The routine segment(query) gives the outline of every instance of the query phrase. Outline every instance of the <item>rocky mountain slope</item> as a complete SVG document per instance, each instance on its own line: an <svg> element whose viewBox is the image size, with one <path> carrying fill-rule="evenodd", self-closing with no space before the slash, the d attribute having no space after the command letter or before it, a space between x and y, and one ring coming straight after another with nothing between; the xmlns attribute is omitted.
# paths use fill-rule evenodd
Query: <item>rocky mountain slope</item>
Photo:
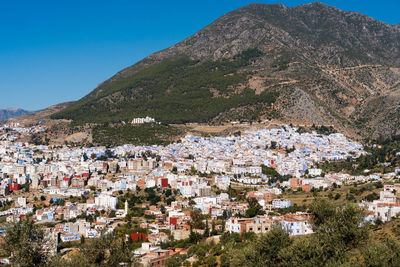
<svg viewBox="0 0 400 267"><path fill-rule="evenodd" d="M218 122L241 119L277 118L284 121L299 124L333 125L336 129L366 137L387 137L400 134L400 26L390 25L358 13L344 11L317 2L290 8L280 4L272 5L252 4L224 15L192 36L169 48L153 54L134 65L121 71L71 106L52 116L57 119L71 119L78 123L95 123L127 121L135 117L150 116L167 123L200 122Z"/></svg>
<svg viewBox="0 0 400 267"><path fill-rule="evenodd" d="M23 115L31 113L32 112L28 111L18 108L6 108L4 109L0 109L0 121L6 120L6 119L18 117Z"/></svg>

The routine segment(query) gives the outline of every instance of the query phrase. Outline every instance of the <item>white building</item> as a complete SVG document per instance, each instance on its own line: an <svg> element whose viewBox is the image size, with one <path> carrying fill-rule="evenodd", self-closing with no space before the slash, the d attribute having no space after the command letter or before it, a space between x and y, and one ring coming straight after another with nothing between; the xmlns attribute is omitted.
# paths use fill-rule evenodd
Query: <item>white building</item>
<svg viewBox="0 0 400 267"><path fill-rule="evenodd" d="M272 202L273 209L274 208L287 208L291 206L291 201L286 199L274 199Z"/></svg>
<svg viewBox="0 0 400 267"><path fill-rule="evenodd" d="M308 170L309 175L314 176L320 176L322 173L322 169L314 168L312 168Z"/></svg>
<svg viewBox="0 0 400 267"><path fill-rule="evenodd" d="M282 228L285 232L291 236L302 235L310 234L313 233L312 227L309 221L307 220L296 218L285 218L285 219L279 222Z"/></svg>
<svg viewBox="0 0 400 267"><path fill-rule="evenodd" d="M117 205L118 201L118 198L107 194L100 194L99 196L95 198L95 205L100 208L109 209L115 209Z"/></svg>
<svg viewBox="0 0 400 267"><path fill-rule="evenodd" d="M144 118L134 118L131 123L134 124L152 123L155 122L155 119L147 116Z"/></svg>
<svg viewBox="0 0 400 267"><path fill-rule="evenodd" d="M394 217L400 214L400 204L397 200L395 195L392 191L392 187L385 187L386 190L380 192L380 199L372 202L364 202L359 205L366 207L369 211L373 212L373 216L375 220L378 219L382 220L384 222L390 221L392 217Z"/></svg>
<svg viewBox="0 0 400 267"><path fill-rule="evenodd" d="M24 197L19 197L17 200L18 206L21 207L26 207L26 198Z"/></svg>

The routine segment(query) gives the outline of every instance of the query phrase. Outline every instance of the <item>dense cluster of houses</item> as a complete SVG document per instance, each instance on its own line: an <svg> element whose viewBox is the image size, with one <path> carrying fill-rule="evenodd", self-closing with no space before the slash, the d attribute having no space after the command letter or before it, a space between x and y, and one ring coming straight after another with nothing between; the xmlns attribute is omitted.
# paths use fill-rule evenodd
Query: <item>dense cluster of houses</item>
<svg viewBox="0 0 400 267"><path fill-rule="evenodd" d="M178 142L165 146L134 146L129 144L112 148L100 147L79 147L35 145L19 142L18 134L44 130L40 125L28 130L12 125L0 127L0 202L14 202L9 209L0 212L0 216L7 216L7 221L14 222L31 212L36 222L56 224L51 230L55 242L79 241L82 237L95 238L103 233L112 232L118 224L129 212L128 202L121 204L118 196L124 192L151 188L170 189L180 196L163 206L146 203L142 204L146 216L153 219L151 223L141 220L140 227L149 230L145 237L136 232L126 237L144 241L142 247L134 252L146 263L164 262L168 257L186 252L182 250L163 250L157 245L170 239L164 230L168 230L176 240L188 238L190 231L191 214L188 207L209 215L211 219L225 219L224 229L229 232L242 233L246 232L265 233L278 226L291 235L304 235L312 233L309 215L302 213L268 216L269 212L291 207L291 201L280 196L283 188L300 188L305 191L369 179L376 180L384 178L376 174L366 174L362 176L355 176L339 173L323 174L321 169L315 168L315 163L326 160L339 160L351 157L357 157L364 153L362 144L350 141L342 134L321 135L316 133L298 133L296 129L285 125L280 129L266 129L243 132L232 136L208 138L188 135ZM378 201L366 204L375 217L388 220L400 212L400 206L393 194L394 188L385 187ZM246 201L237 201L226 193L233 183L252 188L243 198L255 198L267 215L260 215L253 218L244 218L249 205ZM20 191L27 194L31 191L46 196L45 207L36 208L33 204L32 196L21 196L16 199L11 193ZM262 170L266 167L274 169L280 174L291 178L282 182L268 183L271 177ZM152 118L135 118L132 124L151 122ZM71 202L73 197L84 198L84 202Z"/></svg>
<svg viewBox="0 0 400 267"><path fill-rule="evenodd" d="M292 127L286 126L281 129L247 131L238 136L205 138L188 135L179 142L166 146L139 146L125 145L108 150L104 147L78 148L38 146L6 140L0 142L0 195L4 196L11 192L20 190L24 184L29 183L32 189L40 189L49 195L80 196L88 193L87 188L91 186L105 190L117 191L129 189L133 190L137 187L168 186L178 189L186 197L207 195L210 188L206 181L194 173L188 177L187 172L196 171L196 173L214 174L213 183L221 189L227 189L232 180L239 183L256 185L268 182L269 177L262 173L262 166L274 168L282 175L289 175L296 178L302 177L307 171L314 179L302 179L298 185L305 187L326 187L335 179L331 177L320 177L321 170L312 167L315 163L324 160L343 159L347 157L356 157L363 153L363 147L358 143L349 141L342 134L321 135L314 133L299 134ZM106 173L121 173L116 181L104 179ZM146 154L158 156L156 157L143 156ZM295 184L283 184L291 187Z"/></svg>
<svg viewBox="0 0 400 267"><path fill-rule="evenodd" d="M348 157L357 157L363 153L363 147L360 143L349 141L343 134L320 135L316 133L305 133L301 134L289 126L285 126L281 129L273 129L269 130L265 129L256 131L247 131L238 136L205 138L189 135L182 139L182 142L171 144L158 153L165 152L176 161L178 171L190 170L193 166L196 170L206 173L223 173L240 176L260 176L262 173L261 165L263 165L274 168L282 175L290 175L296 177L300 177L317 162L325 160L337 160L344 159Z"/></svg>

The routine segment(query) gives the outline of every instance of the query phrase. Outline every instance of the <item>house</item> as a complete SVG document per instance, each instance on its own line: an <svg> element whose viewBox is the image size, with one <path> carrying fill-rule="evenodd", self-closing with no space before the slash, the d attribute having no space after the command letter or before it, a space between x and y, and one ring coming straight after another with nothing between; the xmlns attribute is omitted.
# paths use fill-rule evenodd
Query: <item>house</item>
<svg viewBox="0 0 400 267"><path fill-rule="evenodd" d="M230 176L213 176L213 183L219 188L223 190L227 190L229 188L230 184L231 181Z"/></svg>
<svg viewBox="0 0 400 267"><path fill-rule="evenodd" d="M143 233L138 233L138 232L136 233L126 234L126 238L125 238L127 242L130 238L132 241L133 242L138 242L136 241L142 242L147 240L147 235Z"/></svg>
<svg viewBox="0 0 400 267"><path fill-rule="evenodd" d="M245 224L245 232L253 232L257 234L264 234L271 230L273 222L268 217L264 216L260 216L253 218L253 219Z"/></svg>
<svg viewBox="0 0 400 267"><path fill-rule="evenodd" d="M320 176L322 173L322 169L314 168L312 168L308 170L309 175L314 176Z"/></svg>
<svg viewBox="0 0 400 267"><path fill-rule="evenodd" d="M88 238L97 238L99 236L99 232L97 230L89 228L90 229L86 229L86 234L84 235Z"/></svg>
<svg viewBox="0 0 400 267"><path fill-rule="evenodd" d="M379 200L375 200L372 202L364 202L359 205L366 207L369 211L373 212L374 216L373 216L375 220L378 219L382 220L384 222L390 221L394 217L400 214L400 201L397 201L396 195L394 194L395 190L393 186L388 185L387 187L385 184L384 190L380 192L380 196Z"/></svg>
<svg viewBox="0 0 400 267"><path fill-rule="evenodd" d="M68 242L77 241L81 240L81 238L79 234L72 232L65 232L67 233L62 233L60 234L60 238L62 242Z"/></svg>
<svg viewBox="0 0 400 267"><path fill-rule="evenodd" d="M238 233L242 234L246 232L263 233L265 233L271 230L273 222L266 216L258 216L254 218L231 218L226 221L225 228L229 233Z"/></svg>
<svg viewBox="0 0 400 267"><path fill-rule="evenodd" d="M313 233L312 226L309 220L309 215L307 214L298 213L294 214L287 214L274 219L282 228L285 232L291 236L304 235Z"/></svg>
<svg viewBox="0 0 400 267"><path fill-rule="evenodd" d="M142 247L135 250L134 253L136 257L138 257L142 266L161 267L167 266L166 265L166 261L170 256L170 251L168 250L160 249L162 248L152 246L152 244L147 242L143 242Z"/></svg>
<svg viewBox="0 0 400 267"><path fill-rule="evenodd" d="M95 198L95 205L100 208L109 209L115 209L117 205L118 201L118 198L111 195L101 193L98 197Z"/></svg>
<svg viewBox="0 0 400 267"><path fill-rule="evenodd" d="M283 208L287 208L291 206L291 201L286 199L275 199L273 200L272 201L272 207L275 208L279 208L277 209Z"/></svg>

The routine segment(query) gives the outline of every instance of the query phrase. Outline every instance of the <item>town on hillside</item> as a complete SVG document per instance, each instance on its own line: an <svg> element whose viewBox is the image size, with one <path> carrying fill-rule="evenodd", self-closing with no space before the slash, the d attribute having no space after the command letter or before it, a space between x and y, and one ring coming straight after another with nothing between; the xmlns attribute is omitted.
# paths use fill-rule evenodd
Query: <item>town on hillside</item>
<svg viewBox="0 0 400 267"><path fill-rule="evenodd" d="M364 220L376 224L390 221L400 214L400 203L397 198L400 187L396 182L399 176L400 169L394 167L391 172L377 173L366 169L360 173L330 171L326 166L333 162L354 161L369 154L364 146L338 133L326 135L315 132L300 132L297 128L285 125L275 129L248 130L227 136L203 137L187 135L177 142L164 146L156 145L142 146L126 145L115 147L84 147L35 145L19 141L21 137L43 131L47 127L39 123L30 127L23 127L15 123L0 126L0 233L5 240L10 227L27 219L43 228L46 236L46 253L53 256L60 254L64 255L85 243L112 235L122 236L129 246L135 261L145 266L172 266L173 261L195 263L202 256L193 252L190 246L204 239L209 243L217 244L228 235L236 234L242 236L265 234L278 228L291 237L313 234L312 216L305 207L318 196L335 201L350 201L358 204L365 212ZM0 247L1 262L9 263L9 255ZM137 118L131 123L144 123Z"/></svg>

